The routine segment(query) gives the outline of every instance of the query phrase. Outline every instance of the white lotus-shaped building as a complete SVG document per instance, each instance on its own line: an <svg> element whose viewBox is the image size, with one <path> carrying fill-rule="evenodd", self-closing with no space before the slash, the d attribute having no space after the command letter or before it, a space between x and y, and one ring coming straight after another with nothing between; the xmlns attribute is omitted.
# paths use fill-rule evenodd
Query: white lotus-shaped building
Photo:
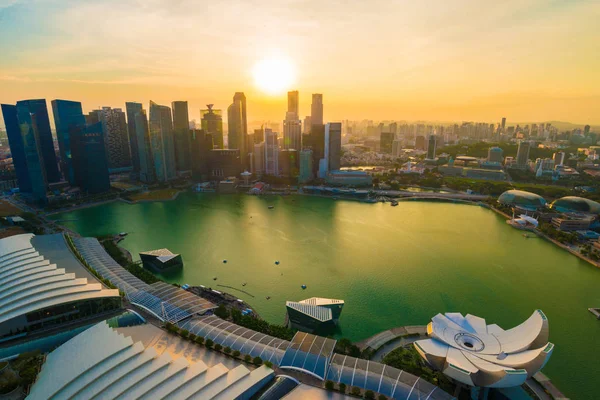
<svg viewBox="0 0 600 400"><path fill-rule="evenodd" d="M510 330L504 330L497 325L486 325L486 320L469 314L465 317L459 313L437 314L427 326L428 339L415 342L415 347L422 357L435 369L441 371L450 378L471 386L499 388L519 386L527 379L543 368L553 351L554 345L548 342L549 330L547 316L540 310L536 310L530 318L520 325Z"/></svg>

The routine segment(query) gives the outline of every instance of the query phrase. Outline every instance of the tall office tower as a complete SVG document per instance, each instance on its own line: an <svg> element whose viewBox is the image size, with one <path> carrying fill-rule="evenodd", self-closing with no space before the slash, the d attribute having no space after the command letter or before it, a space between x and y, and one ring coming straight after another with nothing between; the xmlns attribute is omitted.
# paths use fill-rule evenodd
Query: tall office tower
<svg viewBox="0 0 600 400"><path fill-rule="evenodd" d="M265 174L265 142L263 142L254 144L253 157L254 162L252 171L255 175L259 176Z"/></svg>
<svg viewBox="0 0 600 400"><path fill-rule="evenodd" d="M149 130L156 177L159 182L165 182L176 178L175 152L174 149L173 130L171 110L168 106L159 105L150 100L149 121Z"/></svg>
<svg viewBox="0 0 600 400"><path fill-rule="evenodd" d="M300 151L299 160L300 163L298 179L299 183L305 183L313 179L314 175L313 174L313 157L312 150L307 149Z"/></svg>
<svg viewBox="0 0 600 400"><path fill-rule="evenodd" d="M152 147L150 138L149 125L146 111L142 109L134 115L134 121L135 127L134 138L137 148L139 167L139 181L146 183L151 183L155 182L156 178L153 154L152 153Z"/></svg>
<svg viewBox="0 0 600 400"><path fill-rule="evenodd" d="M503 117L502 119L501 126L502 132L506 131L505 130L506 124L506 117Z"/></svg>
<svg viewBox="0 0 600 400"><path fill-rule="evenodd" d="M32 134L35 130L36 141L38 144L43 168L48 183L60 182L61 178L58 167L50 125L46 101L43 99L36 100L29 100L17 101L16 106L20 125L27 124ZM35 126L30 123L35 122Z"/></svg>
<svg viewBox="0 0 600 400"><path fill-rule="evenodd" d="M518 146L517 157L516 161L517 167L521 168L525 168L526 167L529 160L529 155L531 143L527 141L521 141Z"/></svg>
<svg viewBox="0 0 600 400"><path fill-rule="evenodd" d="M415 149L418 150L425 150L425 137L421 135L417 135L419 136L416 136L415 145Z"/></svg>
<svg viewBox="0 0 600 400"><path fill-rule="evenodd" d="M326 132L328 151L328 172L331 171L339 170L341 165L341 134L342 128L341 123L328 123L325 128Z"/></svg>
<svg viewBox="0 0 600 400"><path fill-rule="evenodd" d="M136 125L136 114L141 113L143 109L142 103L130 102L126 102L126 109L128 132L130 149L131 157L131 162L133 169L134 173L139 174L140 170L140 158L138 142L137 138Z"/></svg>
<svg viewBox="0 0 600 400"><path fill-rule="evenodd" d="M435 160L436 154L437 136L435 135L430 135L429 137L427 151L427 159L431 160Z"/></svg>
<svg viewBox="0 0 600 400"><path fill-rule="evenodd" d="M303 134L306 135L310 134L311 124L312 126L311 117L312 116L306 116L304 119L304 121Z"/></svg>
<svg viewBox="0 0 600 400"><path fill-rule="evenodd" d="M317 177L319 169L321 160L325 157L325 125L313 125L311 128L311 132L309 142L304 146L310 148L313 152L313 172Z"/></svg>
<svg viewBox="0 0 600 400"><path fill-rule="evenodd" d="M392 122L394 123L390 123L388 131L395 135L397 134L397 131L398 127L396 122Z"/></svg>
<svg viewBox="0 0 600 400"><path fill-rule="evenodd" d="M254 143L256 144L264 142L264 129L262 128L258 129L254 129Z"/></svg>
<svg viewBox="0 0 600 400"><path fill-rule="evenodd" d="M323 98L322 94L312 94L311 115L311 127L316 126L323 125Z"/></svg>
<svg viewBox="0 0 600 400"><path fill-rule="evenodd" d="M590 130L590 125L585 125L584 128L584 133L585 135L589 134Z"/></svg>
<svg viewBox="0 0 600 400"><path fill-rule="evenodd" d="M286 118L283 122L283 149L293 149L300 150L302 146L302 131L301 122L295 112L286 112Z"/></svg>
<svg viewBox="0 0 600 400"><path fill-rule="evenodd" d="M381 132L380 135L380 149L381 153L390 154L392 153L392 145L395 138L395 134L391 132Z"/></svg>
<svg viewBox="0 0 600 400"><path fill-rule="evenodd" d="M109 172L105 144L103 122L98 122L87 126L82 130L79 129L72 132L70 140L71 142L73 156L73 164L76 182L82 192L90 194L96 194L106 192L110 190L110 185Z"/></svg>
<svg viewBox="0 0 600 400"><path fill-rule="evenodd" d="M287 112L290 113L295 113L297 117L298 115L299 117L299 92L297 91L289 91L288 94L288 108Z"/></svg>
<svg viewBox="0 0 600 400"><path fill-rule="evenodd" d="M490 147L488 151L488 157L487 161L489 162L498 163L502 163L504 159L503 152L502 148L496 147Z"/></svg>
<svg viewBox="0 0 600 400"><path fill-rule="evenodd" d="M131 160L128 135L127 131L128 127L126 121L125 113L119 108L104 107L97 112L98 117L103 126L105 144L108 161L109 169L118 169L131 166Z"/></svg>
<svg viewBox="0 0 600 400"><path fill-rule="evenodd" d="M264 129L265 139L265 147L264 151L265 155L264 172L267 175L279 176L279 168L278 164L279 156L279 149L277 133L272 131L271 129Z"/></svg>
<svg viewBox="0 0 600 400"><path fill-rule="evenodd" d="M201 126L203 131L208 134L213 138L213 142L214 148L219 149L224 149L223 136L223 128L222 121L221 110L217 110L212 108L214 104L207 104L208 109L200 110L201 118Z"/></svg>
<svg viewBox="0 0 600 400"><path fill-rule="evenodd" d="M555 152L553 155L553 159L555 167L556 166L562 166L564 163L565 157L565 153L563 152Z"/></svg>
<svg viewBox="0 0 600 400"><path fill-rule="evenodd" d="M173 134L175 151L176 171L188 171L191 169L190 162L190 146L189 123L188 105L187 101L172 101L173 125Z"/></svg>
<svg viewBox="0 0 600 400"><path fill-rule="evenodd" d="M191 147L191 161L192 175L193 179L200 181L204 181L209 179L210 169L209 165L210 159L210 152L213 148L213 143L212 136L205 134L203 130L194 129L189 131Z"/></svg>
<svg viewBox="0 0 600 400"><path fill-rule="evenodd" d="M72 136L85 133L86 123L83 113L81 103L79 102L64 100L52 100L51 104L55 123L60 155L61 170L67 181L72 185L77 185L76 172L74 166L74 159L78 156L72 152L76 147L72 145Z"/></svg>
<svg viewBox="0 0 600 400"><path fill-rule="evenodd" d="M1 108L4 119L6 130L8 140L18 185L21 192L28 193L32 191L31 180L30 180L24 148L24 144L20 129L17 113L17 109L15 105L2 104Z"/></svg>
<svg viewBox="0 0 600 400"><path fill-rule="evenodd" d="M248 169L248 163L247 132L246 99L243 92L236 92L233 98L233 103L228 108L228 149L239 149L240 151L241 163L242 169Z"/></svg>
<svg viewBox="0 0 600 400"><path fill-rule="evenodd" d="M402 151L402 141L397 139L393 141L392 146L392 156L395 157L400 157L400 155Z"/></svg>

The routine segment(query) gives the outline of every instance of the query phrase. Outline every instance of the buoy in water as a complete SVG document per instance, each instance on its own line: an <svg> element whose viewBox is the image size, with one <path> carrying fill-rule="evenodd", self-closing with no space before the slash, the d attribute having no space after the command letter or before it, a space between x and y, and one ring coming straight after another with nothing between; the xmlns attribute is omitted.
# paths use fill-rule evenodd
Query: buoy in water
<svg viewBox="0 0 600 400"><path fill-rule="evenodd" d="M280 263L277 259L275 262L276 265L279 265Z"/></svg>
<svg viewBox="0 0 600 400"><path fill-rule="evenodd" d="M225 259L221 262L226 263L227 263L227 260Z"/></svg>
<svg viewBox="0 0 600 400"><path fill-rule="evenodd" d="M307 286L303 284L302 286L301 284L301 288L303 289L306 289L307 287Z"/></svg>

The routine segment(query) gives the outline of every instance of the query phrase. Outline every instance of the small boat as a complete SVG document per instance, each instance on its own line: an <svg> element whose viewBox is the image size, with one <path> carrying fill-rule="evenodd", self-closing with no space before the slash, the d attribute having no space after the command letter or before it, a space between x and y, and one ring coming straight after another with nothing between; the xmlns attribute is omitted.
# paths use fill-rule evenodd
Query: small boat
<svg viewBox="0 0 600 400"><path fill-rule="evenodd" d="M217 277L213 277L213 280L216 281L217 279Z"/></svg>
<svg viewBox="0 0 600 400"><path fill-rule="evenodd" d="M275 262L275 265L279 265L280 263L277 259Z"/></svg>
<svg viewBox="0 0 600 400"><path fill-rule="evenodd" d="M399 202L398 204L398 201L394 200L392 201L391 202L391 206L398 206Z"/></svg>
<svg viewBox="0 0 600 400"><path fill-rule="evenodd" d="M118 234L120 235L118 236L123 236L121 237L126 236L129 234L126 232L122 232Z"/></svg>
<svg viewBox="0 0 600 400"><path fill-rule="evenodd" d="M304 284L302 285L301 286L301 287L303 290L307 288L308 287Z"/></svg>
<svg viewBox="0 0 600 400"><path fill-rule="evenodd" d="M242 285L242 286L246 286L247 284L245 281Z"/></svg>
<svg viewBox="0 0 600 400"><path fill-rule="evenodd" d="M227 263L227 260L225 259L221 262L226 263Z"/></svg>
<svg viewBox="0 0 600 400"><path fill-rule="evenodd" d="M270 300L271 297L270 296L266 296L266 299L269 300Z"/></svg>
<svg viewBox="0 0 600 400"><path fill-rule="evenodd" d="M273 205L269 205L268 208L269 209L274 209L274 206Z"/></svg>

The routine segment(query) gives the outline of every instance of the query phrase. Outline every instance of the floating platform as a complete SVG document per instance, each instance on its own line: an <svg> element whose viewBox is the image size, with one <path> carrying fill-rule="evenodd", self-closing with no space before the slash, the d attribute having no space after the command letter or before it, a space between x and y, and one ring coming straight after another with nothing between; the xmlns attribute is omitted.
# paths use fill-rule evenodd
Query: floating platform
<svg viewBox="0 0 600 400"><path fill-rule="evenodd" d="M600 308L589 308L588 310L598 319L600 319Z"/></svg>

